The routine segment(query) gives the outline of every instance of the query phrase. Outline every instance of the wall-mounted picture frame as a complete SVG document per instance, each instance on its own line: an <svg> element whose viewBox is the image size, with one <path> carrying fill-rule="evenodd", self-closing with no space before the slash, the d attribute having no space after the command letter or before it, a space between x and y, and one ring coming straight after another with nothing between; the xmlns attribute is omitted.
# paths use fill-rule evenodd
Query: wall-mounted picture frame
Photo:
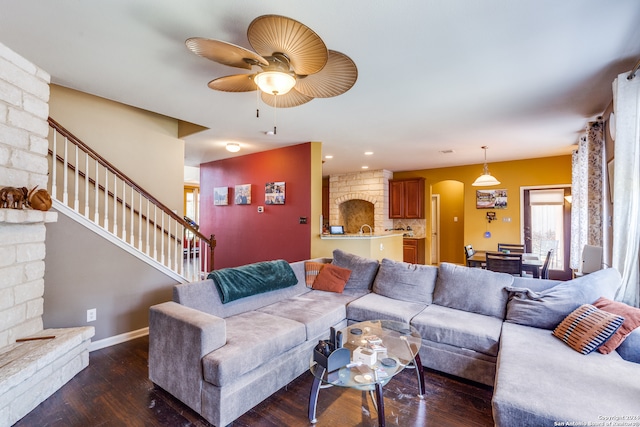
<svg viewBox="0 0 640 427"><path fill-rule="evenodd" d="M243 184L235 186L234 197L236 205L247 205L251 204L251 184Z"/></svg>
<svg viewBox="0 0 640 427"><path fill-rule="evenodd" d="M214 187L214 205L217 206L223 206L228 205L229 201L229 188L227 187Z"/></svg>
<svg viewBox="0 0 640 427"><path fill-rule="evenodd" d="M507 189L487 189L485 190L476 190L476 209L507 209Z"/></svg>
<svg viewBox="0 0 640 427"><path fill-rule="evenodd" d="M281 205L285 204L285 182L270 182L265 184L265 204L272 205Z"/></svg>

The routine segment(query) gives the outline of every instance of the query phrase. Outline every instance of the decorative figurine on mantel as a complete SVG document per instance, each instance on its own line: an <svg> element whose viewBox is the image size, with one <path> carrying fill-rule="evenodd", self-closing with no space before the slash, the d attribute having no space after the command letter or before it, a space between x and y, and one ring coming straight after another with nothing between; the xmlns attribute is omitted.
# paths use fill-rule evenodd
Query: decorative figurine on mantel
<svg viewBox="0 0 640 427"><path fill-rule="evenodd" d="M20 188L12 187L4 187L0 189L0 208L22 209L26 207L30 207L37 210L48 211L52 205L52 200L47 190L43 189L36 190L37 186L30 191L25 187Z"/></svg>
<svg viewBox="0 0 640 427"><path fill-rule="evenodd" d="M11 187L3 187L0 191L0 207L5 208L22 209L23 207L28 205L28 191L26 187L19 188Z"/></svg>
<svg viewBox="0 0 640 427"><path fill-rule="evenodd" d="M43 211L48 211L52 206L52 200L49 194L46 189L40 189L36 191L37 186L30 191L29 190L28 198L28 202L29 206L35 209Z"/></svg>

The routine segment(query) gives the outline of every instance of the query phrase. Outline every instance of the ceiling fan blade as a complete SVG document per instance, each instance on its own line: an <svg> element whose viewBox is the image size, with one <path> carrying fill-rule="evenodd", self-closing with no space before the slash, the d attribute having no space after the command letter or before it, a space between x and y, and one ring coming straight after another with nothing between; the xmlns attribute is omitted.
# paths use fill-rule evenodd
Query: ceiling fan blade
<svg viewBox="0 0 640 427"><path fill-rule="evenodd" d="M262 101L269 105L273 107L282 108L286 108L295 107L306 103L312 100L314 98L303 94L299 92L292 88L289 92L283 95L274 95L263 92L261 92L261 97Z"/></svg>
<svg viewBox="0 0 640 427"><path fill-rule="evenodd" d="M265 15L257 18L250 23L247 34L249 42L256 52L263 56L271 56L277 52L285 54L289 59L291 65L296 74L305 75L316 73L324 67L328 58L328 50L321 38L312 30L298 21L283 16L273 15Z"/></svg>
<svg viewBox="0 0 640 427"><path fill-rule="evenodd" d="M203 57L225 65L240 68L251 69L252 63L261 64L265 66L269 64L266 59L254 52L239 46L227 42L197 37L190 38L185 41L187 48L196 54Z"/></svg>
<svg viewBox="0 0 640 427"><path fill-rule="evenodd" d="M218 78L213 80L208 83L208 87L215 90L229 92L245 92L257 90L257 85L254 83L253 78L256 74L240 74L236 75L232 75Z"/></svg>
<svg viewBox="0 0 640 427"><path fill-rule="evenodd" d="M349 90L355 83L357 79L358 73L356 65L349 57L339 52L329 50L329 58L324 68L317 73L306 76L298 76L295 89L304 94L316 98L325 98L337 96Z"/></svg>

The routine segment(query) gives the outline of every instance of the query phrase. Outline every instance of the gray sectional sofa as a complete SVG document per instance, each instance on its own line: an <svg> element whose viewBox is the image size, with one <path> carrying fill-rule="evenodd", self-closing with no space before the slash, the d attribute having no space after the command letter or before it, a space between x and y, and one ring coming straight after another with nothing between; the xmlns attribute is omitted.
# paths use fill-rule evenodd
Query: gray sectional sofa
<svg viewBox="0 0 640 427"><path fill-rule="evenodd" d="M307 370L313 348L319 340L328 338L329 327L342 328L349 323L377 319L391 319L411 323L423 337L420 353L423 366L495 387L492 406L497 426L595 425L626 416L640 426L640 328L631 333L618 349L607 355L598 353L580 354L551 334L557 323L582 304L590 304L600 297L613 299L621 278L616 271L609 268L569 282L523 278L445 263L437 267L367 259L336 250L333 259L311 260L315 262L329 262L352 271L342 293L314 290L306 285L305 261L290 264L298 280L294 286L250 296L224 304L212 279L175 286L173 301L150 307L149 377L154 383L179 399L216 426L225 426Z"/></svg>

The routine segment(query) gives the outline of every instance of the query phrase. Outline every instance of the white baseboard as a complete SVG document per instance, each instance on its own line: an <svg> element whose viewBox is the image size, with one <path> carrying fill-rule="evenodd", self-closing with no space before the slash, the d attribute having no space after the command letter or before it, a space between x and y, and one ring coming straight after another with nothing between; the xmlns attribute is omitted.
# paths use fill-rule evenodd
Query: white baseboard
<svg viewBox="0 0 640 427"><path fill-rule="evenodd" d="M89 352L91 352L125 342L141 337L145 336L149 334L149 329L150 328L146 327L141 329L110 337L100 340L92 342L89 346Z"/></svg>

